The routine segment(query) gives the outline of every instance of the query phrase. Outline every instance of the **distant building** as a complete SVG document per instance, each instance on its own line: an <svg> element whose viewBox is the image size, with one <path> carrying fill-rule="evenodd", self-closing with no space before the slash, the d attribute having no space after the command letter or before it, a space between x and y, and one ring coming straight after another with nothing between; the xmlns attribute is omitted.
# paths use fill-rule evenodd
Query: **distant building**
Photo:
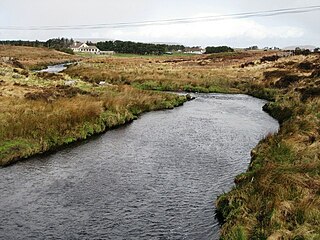
<svg viewBox="0 0 320 240"><path fill-rule="evenodd" d="M115 51L100 51L100 54L103 55L114 55L115 53Z"/></svg>
<svg viewBox="0 0 320 240"><path fill-rule="evenodd" d="M205 49L203 49L200 47L186 47L184 51L184 53L195 54L201 54L205 53Z"/></svg>
<svg viewBox="0 0 320 240"><path fill-rule="evenodd" d="M102 52L95 46L90 46L85 43L77 42L75 42L70 48L75 52L80 52L96 54L100 54Z"/></svg>

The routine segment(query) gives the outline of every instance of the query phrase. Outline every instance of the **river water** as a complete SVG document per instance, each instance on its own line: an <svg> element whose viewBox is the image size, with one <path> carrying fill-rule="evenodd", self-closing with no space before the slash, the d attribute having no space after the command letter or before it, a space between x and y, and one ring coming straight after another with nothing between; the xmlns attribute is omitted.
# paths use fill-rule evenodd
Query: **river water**
<svg viewBox="0 0 320 240"><path fill-rule="evenodd" d="M67 69L68 65L72 64L70 63L65 63L63 64L51 65L44 69L38 71L36 72L41 72L56 73L62 72L63 70Z"/></svg>
<svg viewBox="0 0 320 240"><path fill-rule="evenodd" d="M215 217L214 203L218 195L231 189L234 177L247 169L251 149L267 134L277 131L278 123L261 110L264 101L244 95L203 94L181 107L172 110L153 112L142 115L141 118L126 126L111 131L87 141L46 156L35 157L0 170L0 239L128 239L146 240L197 239L219 239L219 225Z"/></svg>

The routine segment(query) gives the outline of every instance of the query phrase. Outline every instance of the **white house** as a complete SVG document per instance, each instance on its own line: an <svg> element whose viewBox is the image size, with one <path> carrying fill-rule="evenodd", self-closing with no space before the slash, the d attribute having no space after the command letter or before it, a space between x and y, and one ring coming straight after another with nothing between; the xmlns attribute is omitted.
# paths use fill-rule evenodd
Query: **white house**
<svg viewBox="0 0 320 240"><path fill-rule="evenodd" d="M96 54L100 54L101 51L95 46L90 46L85 43L77 42L75 42L70 48L75 52L80 52Z"/></svg>
<svg viewBox="0 0 320 240"><path fill-rule="evenodd" d="M205 53L205 49L203 49L200 47L186 47L184 51L184 53L195 54L201 54Z"/></svg>

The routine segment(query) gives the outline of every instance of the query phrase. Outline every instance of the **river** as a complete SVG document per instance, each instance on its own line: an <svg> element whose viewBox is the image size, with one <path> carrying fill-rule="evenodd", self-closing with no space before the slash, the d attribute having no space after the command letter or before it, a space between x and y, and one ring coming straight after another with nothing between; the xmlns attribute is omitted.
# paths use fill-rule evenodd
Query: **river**
<svg viewBox="0 0 320 240"><path fill-rule="evenodd" d="M67 69L68 66L72 64L73 63L65 63L63 64L51 65L44 69L37 71L35 72L41 72L56 73L62 72L63 70Z"/></svg>
<svg viewBox="0 0 320 240"><path fill-rule="evenodd" d="M146 240L203 239L219 239L219 225L215 217L214 202L219 195L230 190L235 176L246 170L250 161L250 151L263 137L278 130L278 123L261 110L265 101L244 95L199 94L195 100L188 102L183 106L172 110L152 112L143 115L132 123L53 154L40 156L0 169L0 239L128 239Z"/></svg>

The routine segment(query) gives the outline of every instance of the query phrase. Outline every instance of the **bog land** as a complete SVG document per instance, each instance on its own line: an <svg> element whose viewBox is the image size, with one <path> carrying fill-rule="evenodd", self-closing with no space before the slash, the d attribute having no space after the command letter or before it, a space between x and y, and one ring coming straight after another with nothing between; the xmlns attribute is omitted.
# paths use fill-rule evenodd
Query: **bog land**
<svg viewBox="0 0 320 240"><path fill-rule="evenodd" d="M107 130L133 120L143 112L161 109L173 108L188 100L188 96L177 96L166 91L242 93L269 100L263 109L280 122L281 126L277 134L267 136L252 152L252 160L247 172L236 177L234 189L217 199L217 209L223 223L221 234L221 239L320 239L320 158L320 54L286 56L283 52L240 51L207 55L146 57L133 56L97 57L70 55L43 48L0 46L0 164L4 166L38 153L42 153ZM75 62L62 73L44 73L31 71L48 65L65 62Z"/></svg>

